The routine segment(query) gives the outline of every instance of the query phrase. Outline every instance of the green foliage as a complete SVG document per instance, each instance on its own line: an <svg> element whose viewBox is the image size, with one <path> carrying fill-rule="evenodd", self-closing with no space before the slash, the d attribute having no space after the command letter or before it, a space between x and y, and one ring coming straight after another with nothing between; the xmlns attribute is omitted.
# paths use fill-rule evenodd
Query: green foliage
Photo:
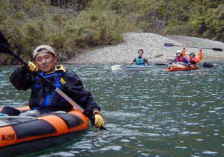
<svg viewBox="0 0 224 157"><path fill-rule="evenodd" d="M76 32L78 32L77 36L80 36L81 38L77 39L82 42L82 40L88 42L86 43L90 43L88 45L98 46L99 45L112 44L116 43L122 40L121 32L122 33L129 30L130 25L126 25L127 21L126 21L110 11L89 10L87 10L83 12L77 17L77 24L80 29Z"/></svg>
<svg viewBox="0 0 224 157"><path fill-rule="evenodd" d="M53 4L60 7L52 6L46 2L49 0L0 0L0 30L5 34L9 41L13 50L28 58L35 47L40 44L49 44L56 48L62 59L66 59L87 48L93 48L98 46L115 44L122 41L122 34L126 32L137 31L142 31L149 32L188 35L211 38L224 41L224 5L222 1L218 0L174 0L170 1L166 0L90 0L76 1L68 0L66 4ZM9 63L10 59L5 59Z"/></svg>
<svg viewBox="0 0 224 157"><path fill-rule="evenodd" d="M4 1L0 0L0 29L8 39L13 50L20 54L24 57L28 59L32 51L37 45L44 44L50 44L59 52L59 56L64 60L79 52L84 48L90 48L102 45L106 45L115 44L123 40L122 35L123 32L132 31L135 27L129 23L126 19L109 10L87 9L77 13L77 17L72 14L60 14L64 10L47 5L44 1L34 0L18 0L20 3L8 0Z"/></svg>
<svg viewBox="0 0 224 157"><path fill-rule="evenodd" d="M208 28L204 34L206 36L217 40L221 40L224 41L224 4L220 5L215 9L212 9L211 12L211 16L209 18L205 19L205 22Z"/></svg>

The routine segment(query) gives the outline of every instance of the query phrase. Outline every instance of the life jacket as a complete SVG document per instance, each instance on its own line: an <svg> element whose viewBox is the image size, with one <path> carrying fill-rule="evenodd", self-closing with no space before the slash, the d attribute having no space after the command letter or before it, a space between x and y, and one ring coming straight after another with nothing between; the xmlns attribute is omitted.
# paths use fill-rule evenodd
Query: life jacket
<svg viewBox="0 0 224 157"><path fill-rule="evenodd" d="M41 100L38 105L38 108L41 108L51 106L49 105L53 104L53 101L57 93L56 93L54 89L53 89L48 85L44 83L41 77L37 76L34 79L34 83L32 87L32 91L36 91L37 93L39 90ZM54 87L58 88L62 88L62 86L65 82L63 78L64 71L63 73L61 70L61 69L59 70L54 71L56 72L50 73L39 72L39 76L40 75L44 78L50 81L54 86Z"/></svg>
<svg viewBox="0 0 224 157"><path fill-rule="evenodd" d="M199 57L196 56L196 57L191 58L190 62L195 64L200 62L201 61Z"/></svg>
<svg viewBox="0 0 224 157"><path fill-rule="evenodd" d="M186 54L183 58L183 62L187 64L191 63L190 62L190 57L187 55Z"/></svg>
<svg viewBox="0 0 224 157"><path fill-rule="evenodd" d="M183 57L182 56L178 56L175 58L175 62L183 62Z"/></svg>
<svg viewBox="0 0 224 157"><path fill-rule="evenodd" d="M203 51L199 51L199 52L197 56L200 61L204 58L204 52Z"/></svg>
<svg viewBox="0 0 224 157"><path fill-rule="evenodd" d="M144 58L140 57L142 58L138 57L136 59L136 65L145 65L145 63Z"/></svg>

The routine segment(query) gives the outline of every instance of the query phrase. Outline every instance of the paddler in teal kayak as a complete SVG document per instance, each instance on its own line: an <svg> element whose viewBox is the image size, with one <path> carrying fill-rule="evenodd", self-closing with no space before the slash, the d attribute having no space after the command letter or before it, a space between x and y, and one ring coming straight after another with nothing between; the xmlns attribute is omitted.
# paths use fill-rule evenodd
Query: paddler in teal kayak
<svg viewBox="0 0 224 157"><path fill-rule="evenodd" d="M149 65L149 63L147 59L143 57L144 51L143 49L139 49L138 52L138 57L137 57L130 63L133 64L145 66L143 65Z"/></svg>
<svg viewBox="0 0 224 157"><path fill-rule="evenodd" d="M81 80L76 73L67 71L65 69L62 65L58 65L58 57L55 51L51 46L47 45L40 45L32 52L33 60L28 62L27 66L23 66L16 69L10 76L10 80L14 87L19 90L26 90L31 89L31 94L30 98L29 103L31 110L35 110L41 113L46 113L56 111L69 111L74 107L70 104L45 82L37 75L39 75L51 82L55 87L59 88L75 101L79 105L84 109L84 113L97 128L100 128L104 126L104 120L100 112L100 108L94 100L92 94L84 88L83 84ZM8 106L4 106L1 112L11 115L18 115L21 113L16 109Z"/></svg>

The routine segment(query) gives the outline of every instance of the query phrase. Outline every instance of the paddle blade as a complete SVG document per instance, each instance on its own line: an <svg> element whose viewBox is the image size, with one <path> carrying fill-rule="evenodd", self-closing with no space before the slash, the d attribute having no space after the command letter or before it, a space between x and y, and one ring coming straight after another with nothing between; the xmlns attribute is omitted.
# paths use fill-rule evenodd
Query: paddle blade
<svg viewBox="0 0 224 157"><path fill-rule="evenodd" d="M171 43L165 43L164 46L166 47L170 47L177 46L175 44Z"/></svg>
<svg viewBox="0 0 224 157"><path fill-rule="evenodd" d="M0 53L10 53L9 46L9 44L2 32L0 30Z"/></svg>
<svg viewBox="0 0 224 157"><path fill-rule="evenodd" d="M112 66L111 67L112 72L113 71L117 70L121 70L121 65L114 65Z"/></svg>
<svg viewBox="0 0 224 157"><path fill-rule="evenodd" d="M210 68L214 67L214 65L210 63L206 62L204 62L203 65L204 68Z"/></svg>
<svg viewBox="0 0 224 157"><path fill-rule="evenodd" d="M4 44L8 46L9 46L9 44L7 40L1 31L0 32L0 44Z"/></svg>
<svg viewBox="0 0 224 157"><path fill-rule="evenodd" d="M217 51L223 51L223 49L219 48L212 48L212 50Z"/></svg>
<svg viewBox="0 0 224 157"><path fill-rule="evenodd" d="M1 31L0 32L0 53L5 53L10 55L14 57L22 63L22 64L27 65L27 64L20 56L16 54L12 51L10 50L10 46L7 40Z"/></svg>
<svg viewBox="0 0 224 157"><path fill-rule="evenodd" d="M155 55L154 58L158 58L163 56L163 54L157 54L159 55Z"/></svg>
<svg viewBox="0 0 224 157"><path fill-rule="evenodd" d="M0 43L0 53L5 53L10 54L11 52L9 49L9 47L7 45L3 44Z"/></svg>

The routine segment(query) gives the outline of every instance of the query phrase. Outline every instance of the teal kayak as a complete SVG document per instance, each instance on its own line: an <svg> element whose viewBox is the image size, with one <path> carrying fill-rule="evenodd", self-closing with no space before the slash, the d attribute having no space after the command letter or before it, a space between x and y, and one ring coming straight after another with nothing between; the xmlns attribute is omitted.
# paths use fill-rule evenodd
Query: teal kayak
<svg viewBox="0 0 224 157"><path fill-rule="evenodd" d="M126 68L124 69L129 70L146 70L152 67L151 65L129 65L124 67Z"/></svg>
<svg viewBox="0 0 224 157"><path fill-rule="evenodd" d="M151 68L153 66L149 65L137 65L133 64L131 65L115 65L111 66L111 70L113 71L122 70L146 70Z"/></svg>

